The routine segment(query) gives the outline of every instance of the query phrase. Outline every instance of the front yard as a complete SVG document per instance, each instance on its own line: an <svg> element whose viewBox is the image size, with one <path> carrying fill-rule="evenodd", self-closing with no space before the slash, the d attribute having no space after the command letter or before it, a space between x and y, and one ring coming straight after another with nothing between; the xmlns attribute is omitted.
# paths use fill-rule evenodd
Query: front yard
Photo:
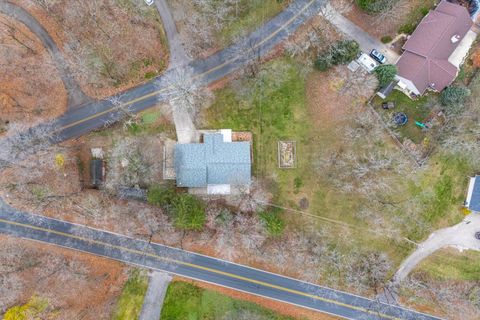
<svg viewBox="0 0 480 320"><path fill-rule="evenodd" d="M169 285L162 309L161 319L168 320L214 319L247 319L270 320L295 320L292 317L284 316L256 304L249 302L231 298L209 289L203 289L187 282L175 281Z"/></svg>

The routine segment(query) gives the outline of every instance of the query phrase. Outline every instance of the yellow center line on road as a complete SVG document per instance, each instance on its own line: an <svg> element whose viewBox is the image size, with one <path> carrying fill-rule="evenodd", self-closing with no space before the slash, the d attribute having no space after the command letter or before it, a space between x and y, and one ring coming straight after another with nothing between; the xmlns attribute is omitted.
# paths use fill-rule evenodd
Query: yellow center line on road
<svg viewBox="0 0 480 320"><path fill-rule="evenodd" d="M0 222L7 224L54 234L68 238L83 241L100 245L105 247L109 247L118 250L151 257L157 260L162 260L171 263L185 266L225 276L247 282L263 286L298 295L333 304L358 311L379 316L385 319L402 320L399 318L371 310L361 307L319 296L292 289L245 277L230 273L207 267L201 266L196 264L170 258L151 253L150 253L117 245L110 244L102 241L90 239L59 231L7 220L0 218Z"/></svg>
<svg viewBox="0 0 480 320"><path fill-rule="evenodd" d="M121 108L135 103L146 99L166 91L173 86L167 86L167 87L126 102L118 106L114 106L103 111L84 118L80 120L71 123L62 127L54 132L58 132L75 126L82 123L101 116L110 112L116 108ZM253 46L249 51L251 51L259 47L272 38L284 29L309 8L316 0L312 0L307 4L302 9L279 28L267 37L263 39L258 43ZM242 53L204 72L193 77L194 80L200 78L217 70L223 67L228 64L233 62L237 60L246 53Z"/></svg>

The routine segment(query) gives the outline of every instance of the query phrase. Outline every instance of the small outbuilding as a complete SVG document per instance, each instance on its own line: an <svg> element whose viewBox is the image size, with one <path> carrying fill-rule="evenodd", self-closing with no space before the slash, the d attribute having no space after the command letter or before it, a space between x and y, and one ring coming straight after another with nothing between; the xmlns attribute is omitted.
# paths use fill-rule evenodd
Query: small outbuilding
<svg viewBox="0 0 480 320"><path fill-rule="evenodd" d="M469 183L468 191L466 200L464 204L466 208L473 212L480 212L480 182L479 175L474 176L476 177L471 177Z"/></svg>
<svg viewBox="0 0 480 320"><path fill-rule="evenodd" d="M98 188L103 184L104 180L105 173L104 162L102 159L92 159L90 162L90 170L91 186L94 188Z"/></svg>

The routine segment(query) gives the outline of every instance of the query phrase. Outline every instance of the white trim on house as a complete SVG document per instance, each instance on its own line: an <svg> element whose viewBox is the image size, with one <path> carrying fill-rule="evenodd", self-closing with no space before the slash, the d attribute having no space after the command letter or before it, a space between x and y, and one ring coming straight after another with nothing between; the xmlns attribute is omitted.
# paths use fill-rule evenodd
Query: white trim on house
<svg viewBox="0 0 480 320"><path fill-rule="evenodd" d="M210 184L211 185L207 185L207 194L212 195L227 195L231 194L231 185L227 184L218 185L214 185Z"/></svg>
<svg viewBox="0 0 480 320"><path fill-rule="evenodd" d="M402 77L398 75L396 75L394 79L398 81L397 86L400 90L409 96L413 93L413 94L418 95L420 95L420 92L413 83L412 81Z"/></svg>
<svg viewBox="0 0 480 320"><path fill-rule="evenodd" d="M467 56L470 49L477 36L477 35L474 31L470 30L469 30L453 52L448 59L448 61L459 69L462 64Z"/></svg>
<svg viewBox="0 0 480 320"><path fill-rule="evenodd" d="M230 129L221 129L220 132L223 136L223 142L228 142L228 143L232 142L232 130Z"/></svg>
<svg viewBox="0 0 480 320"><path fill-rule="evenodd" d="M465 207L469 208L471 199L472 197L474 187L476 179L476 177L470 177L467 196L465 203Z"/></svg>

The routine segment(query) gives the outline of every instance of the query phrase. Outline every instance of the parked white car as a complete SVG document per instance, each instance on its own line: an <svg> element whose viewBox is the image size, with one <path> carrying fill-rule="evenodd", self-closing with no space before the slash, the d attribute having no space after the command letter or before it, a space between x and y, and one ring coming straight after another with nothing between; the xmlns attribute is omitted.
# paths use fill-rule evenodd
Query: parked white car
<svg viewBox="0 0 480 320"><path fill-rule="evenodd" d="M144 0L145 3L149 6L151 6L154 2L154 0Z"/></svg>

